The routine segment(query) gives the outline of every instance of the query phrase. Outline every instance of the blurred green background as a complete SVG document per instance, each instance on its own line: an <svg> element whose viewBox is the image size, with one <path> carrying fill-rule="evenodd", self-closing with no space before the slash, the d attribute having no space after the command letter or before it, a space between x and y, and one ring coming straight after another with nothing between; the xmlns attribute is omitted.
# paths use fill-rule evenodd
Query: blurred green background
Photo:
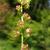
<svg viewBox="0 0 50 50"><path fill-rule="evenodd" d="M22 3L23 9L23 14L19 11L21 10L18 11L18 8L16 11L16 6L17 6L21 5L21 1L19 0L0 0L0 50L21 50L21 34L19 34L19 37L17 33L19 33L16 31L20 31L18 32L23 33L24 39L24 43L27 43L29 46L30 50L50 50L50 0L26 0L26 3L25 0L21 0L25 3L23 5ZM21 29L20 27L20 22L18 27L18 23L21 18L21 15L23 15L25 12L26 14L25 13L26 17L29 16L32 18L28 20L26 19L28 18L24 18L24 29L23 26ZM27 32L25 31L27 28L31 28L32 32L31 31L31 36L29 37L27 36ZM29 32L28 34L30 35Z"/></svg>

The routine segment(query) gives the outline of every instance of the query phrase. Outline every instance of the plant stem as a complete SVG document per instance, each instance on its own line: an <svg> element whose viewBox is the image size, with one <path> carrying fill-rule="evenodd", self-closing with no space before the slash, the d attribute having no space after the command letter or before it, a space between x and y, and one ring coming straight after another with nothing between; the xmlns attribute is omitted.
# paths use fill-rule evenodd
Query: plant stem
<svg viewBox="0 0 50 50"><path fill-rule="evenodd" d="M21 1L21 14L23 11L22 4L22 0ZM25 21L23 19L23 15L21 18L22 21Z"/></svg>
<svg viewBox="0 0 50 50"><path fill-rule="evenodd" d="M23 34L21 37L21 50L23 49Z"/></svg>
<svg viewBox="0 0 50 50"><path fill-rule="evenodd" d="M23 34L21 34L21 50L22 50L23 46ZM22 4L22 0L21 1L21 14L23 11ZM21 16L21 21L25 21L23 19L23 16Z"/></svg>

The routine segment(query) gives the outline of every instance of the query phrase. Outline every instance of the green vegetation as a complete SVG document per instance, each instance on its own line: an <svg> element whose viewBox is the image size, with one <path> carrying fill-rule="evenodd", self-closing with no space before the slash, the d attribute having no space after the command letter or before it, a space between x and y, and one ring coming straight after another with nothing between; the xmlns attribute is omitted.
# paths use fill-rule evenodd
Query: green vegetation
<svg viewBox="0 0 50 50"><path fill-rule="evenodd" d="M0 50L50 50L50 9L47 2L49 1L47 0L3 0L5 1L1 0L0 3Z"/></svg>

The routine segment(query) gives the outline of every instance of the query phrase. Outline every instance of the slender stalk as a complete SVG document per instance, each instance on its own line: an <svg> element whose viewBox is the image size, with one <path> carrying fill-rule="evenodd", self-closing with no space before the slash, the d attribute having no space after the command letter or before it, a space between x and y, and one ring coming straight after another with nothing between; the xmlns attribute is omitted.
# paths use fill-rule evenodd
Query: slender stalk
<svg viewBox="0 0 50 50"><path fill-rule="evenodd" d="M22 0L21 1L21 14L23 11L22 4ZM21 18L22 21L25 21L23 19L23 15Z"/></svg>
<svg viewBox="0 0 50 50"><path fill-rule="evenodd" d="M21 50L23 49L23 34L21 37Z"/></svg>
<svg viewBox="0 0 50 50"><path fill-rule="evenodd" d="M21 32L21 50L23 49L23 34ZM22 4L22 0L21 1L21 14L23 11ZM21 21L25 21L23 19L23 16L21 16Z"/></svg>

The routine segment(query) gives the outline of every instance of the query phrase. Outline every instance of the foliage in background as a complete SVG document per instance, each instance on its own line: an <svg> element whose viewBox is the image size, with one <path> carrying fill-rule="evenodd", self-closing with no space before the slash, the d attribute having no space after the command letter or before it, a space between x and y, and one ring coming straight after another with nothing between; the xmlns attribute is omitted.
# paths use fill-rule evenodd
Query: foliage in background
<svg viewBox="0 0 50 50"><path fill-rule="evenodd" d="M21 46L21 31L23 33L24 37L24 45L25 47L28 43L28 48L31 50L50 50L50 11L47 7L49 6L46 5L47 1L48 0L44 1L46 0L24 0L26 1L23 0L22 7L23 5L23 14L21 14L20 10L21 6L20 8L21 4L21 1L19 0L6 0L8 1L4 0L3 2L3 0L0 2L4 3L8 3L9 5L9 9L6 14L4 13L3 17L5 17L5 22L3 26L4 28L1 30L0 28L0 38L1 40L0 41L5 41L3 42L4 44L4 46L2 47L4 48L0 47L1 49L2 50L10 50L12 47L13 49L12 50L20 50ZM24 16L24 22L21 21L20 18L21 20L21 15ZM3 44L1 44L0 46L2 46ZM14 7L17 6L17 8ZM2 14L0 16L2 16L3 12ZM23 26L24 24L24 28ZM6 40L6 44L5 42ZM8 49L9 47L10 49Z"/></svg>

